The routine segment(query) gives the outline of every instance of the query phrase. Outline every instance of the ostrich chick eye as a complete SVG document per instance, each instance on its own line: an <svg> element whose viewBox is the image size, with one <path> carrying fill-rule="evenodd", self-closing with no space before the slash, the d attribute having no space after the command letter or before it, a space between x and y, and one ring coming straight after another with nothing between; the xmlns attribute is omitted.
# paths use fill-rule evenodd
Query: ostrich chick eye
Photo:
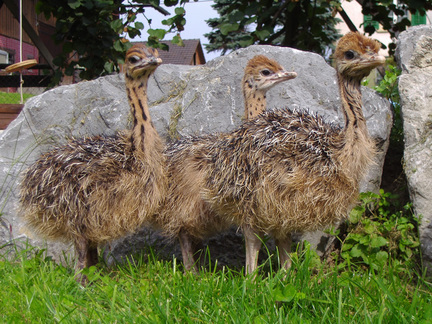
<svg viewBox="0 0 432 324"><path fill-rule="evenodd" d="M354 52L350 50L350 51L345 52L345 58L349 60L353 59L355 57L355 53Z"/></svg>
<svg viewBox="0 0 432 324"><path fill-rule="evenodd" d="M128 58L129 63L134 64L138 62L139 61L139 57L135 56L131 56L133 57Z"/></svg>
<svg viewBox="0 0 432 324"><path fill-rule="evenodd" d="M272 72L267 69L264 70L262 70L261 73L263 76L269 76L271 73Z"/></svg>

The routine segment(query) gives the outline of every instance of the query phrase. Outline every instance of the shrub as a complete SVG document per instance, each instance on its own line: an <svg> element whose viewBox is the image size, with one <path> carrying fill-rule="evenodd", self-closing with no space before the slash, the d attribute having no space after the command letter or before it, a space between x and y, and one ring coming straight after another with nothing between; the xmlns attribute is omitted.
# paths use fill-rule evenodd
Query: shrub
<svg viewBox="0 0 432 324"><path fill-rule="evenodd" d="M391 133L391 141L398 144L403 145L403 124L401 115L401 111L400 98L398 90L398 78L401 72L397 67L393 65L389 65L381 82L374 89L382 95L389 100L393 110L393 125Z"/></svg>
<svg viewBox="0 0 432 324"><path fill-rule="evenodd" d="M355 264L377 270L384 268L391 265L397 273L409 273L416 268L420 259L420 255L418 230L419 220L414 214L412 210L412 204L408 203L401 208L397 208L397 202L398 196L387 192L381 189L379 194L369 192L360 194L361 204L355 207L351 212L348 221L348 233L342 244L340 255L342 259L339 266L344 267Z"/></svg>

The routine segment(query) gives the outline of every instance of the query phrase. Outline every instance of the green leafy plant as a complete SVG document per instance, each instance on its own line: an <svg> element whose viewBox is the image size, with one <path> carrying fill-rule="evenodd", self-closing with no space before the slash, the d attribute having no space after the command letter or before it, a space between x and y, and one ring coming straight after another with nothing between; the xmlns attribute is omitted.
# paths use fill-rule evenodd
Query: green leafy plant
<svg viewBox="0 0 432 324"><path fill-rule="evenodd" d="M419 246L418 228L419 220L414 214L411 208L411 203L406 204L402 209L396 207L397 196L387 192L381 189L379 194L369 192L360 194L361 204L357 206L351 211L348 222L348 234L343 242L341 250L342 261L340 265L342 267L348 266L352 264L356 264L368 267L377 270L387 267L390 263L399 273L408 273L414 268L419 258L420 253Z"/></svg>
<svg viewBox="0 0 432 324"><path fill-rule="evenodd" d="M401 109L399 93L398 88L398 78L401 72L397 67L393 65L389 65L386 70L384 76L379 85L375 87L375 90L381 94L390 101L393 111L394 118L392 131L391 132L391 139L394 144L398 144L403 145L403 123L401 115Z"/></svg>

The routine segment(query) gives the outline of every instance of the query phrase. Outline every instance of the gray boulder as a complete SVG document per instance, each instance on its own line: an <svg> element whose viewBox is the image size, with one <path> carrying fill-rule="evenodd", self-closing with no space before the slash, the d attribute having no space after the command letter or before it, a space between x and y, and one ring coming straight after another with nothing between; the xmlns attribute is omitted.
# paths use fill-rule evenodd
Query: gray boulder
<svg viewBox="0 0 432 324"><path fill-rule="evenodd" d="M230 131L241 123L244 108L241 87L244 66L254 55L263 54L280 62L288 70L297 71L298 78L278 85L268 93L268 109L285 106L317 112L330 122L341 124L343 120L334 69L319 55L288 48L265 46L252 46L213 60L202 66L161 65L149 83L149 100L153 120L159 133L166 138L192 134ZM18 188L20 173L42 153L49 150L53 143L64 143L71 137L99 134L110 134L130 126L129 110L124 87L123 75L113 75L86 82L56 88L31 99L26 104L22 112L0 137L0 197L3 226L0 226L0 245L11 241L18 242L23 239L29 239L32 244L46 247L49 253L59 258L66 246L51 242L47 244L36 237L27 228L23 227L17 214ZM379 144L380 152L375 165L362 185L362 190L375 191L379 189L384 158L387 149L392 117L388 102L368 88L363 88L364 111L369 131ZM106 249L116 258L140 249L150 239L169 255L174 252L178 256L177 244L167 246L160 238L148 235L148 230L110 244ZM226 246L211 254L220 260L241 259L239 264L243 264L243 252L241 246L241 236L235 232L223 241L213 241L209 246ZM322 240L322 232L307 237L316 247ZM220 251L232 251L229 257Z"/></svg>
<svg viewBox="0 0 432 324"><path fill-rule="evenodd" d="M399 78L399 89L404 131L404 170L407 178L410 197L416 214L422 217L420 228L420 238L424 264L428 269L428 273L432 276L432 26L416 26L400 34L397 45L396 58L402 69L402 74Z"/></svg>

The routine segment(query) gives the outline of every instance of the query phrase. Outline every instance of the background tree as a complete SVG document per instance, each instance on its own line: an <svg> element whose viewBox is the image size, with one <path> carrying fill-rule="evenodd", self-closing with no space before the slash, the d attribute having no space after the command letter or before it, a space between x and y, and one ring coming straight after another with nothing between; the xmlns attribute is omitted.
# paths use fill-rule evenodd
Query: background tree
<svg viewBox="0 0 432 324"><path fill-rule="evenodd" d="M294 47L299 49L313 51L324 55L328 46L340 37L335 27L339 20L332 16L333 6L325 0L274 1L270 0L257 1L241 0L215 0L213 7L219 14L219 18L210 19L205 22L214 30L205 35L209 40L210 44L204 46L208 52L222 50L222 55L229 51L255 44L267 44Z"/></svg>
<svg viewBox="0 0 432 324"><path fill-rule="evenodd" d="M91 79L117 70L130 43L124 42L124 37L133 38L140 35L144 25L136 20L140 14L149 21L145 15L145 9L157 10L164 14L170 14L160 7L162 3L168 7L180 5L175 10L175 14L162 21L166 28L162 29L149 29L148 43L152 46L166 49L166 45L160 42L168 32L177 33L183 30L185 23L185 10L181 5L191 0L38 0L36 11L48 17L52 16L56 18L56 30L54 36L56 43L62 45L62 53L54 59L54 63L58 68L55 73L54 82L59 83L63 74L72 75L79 67L81 79ZM341 10L340 0L263 0L259 1L241 0L215 0L214 7L221 17L206 21L213 31L205 35L211 43L205 46L208 51L222 50L222 53L253 44L268 44L293 47L326 55L326 51L339 37L335 27L338 20L334 16L337 10ZM371 16L373 20L379 22L392 36L396 36L412 23L407 18L408 12L424 14L432 8L432 0L398 0L397 5L391 0L355 0L362 5L363 14ZM364 28L370 35L375 32L375 24L369 24ZM177 34L173 39L173 43L182 44L181 37ZM390 54L394 49L394 44L390 44Z"/></svg>
<svg viewBox="0 0 432 324"><path fill-rule="evenodd" d="M37 13L42 13L48 18L52 16L56 18L56 28L53 36L55 43L62 45L62 51L60 55L54 58L54 63L58 68L55 72L53 83L58 85L63 75L72 75L78 68L80 79L92 79L118 70L118 63L123 63L125 51L132 45L124 40L126 36L133 38L140 35L144 25L136 20L138 15L143 15L150 24L151 20L146 18L145 9L157 10L163 14L170 14L159 6L161 1L155 0L131 0L127 1L119 0L39 0L36 6ZM168 29L149 29L149 44L154 47L166 47L166 45L159 42L169 31L174 32L183 30L185 22L184 15L185 11L181 6L175 9L175 15L163 21ZM164 5L172 6L184 4L188 0L165 0ZM175 36L172 43L181 43L181 37Z"/></svg>
<svg viewBox="0 0 432 324"><path fill-rule="evenodd" d="M373 21L379 22L383 29L389 32L392 38L396 39L400 32L404 31L408 27L413 23L408 19L408 13L415 14L420 14L421 16L425 16L427 11L432 9L432 0L399 0L395 4L393 0L384 0L380 1L372 0L356 0L362 7L362 13L365 15L370 15ZM364 31L371 35L376 31L374 24L367 24ZM389 44L389 53L393 54L397 44L393 42Z"/></svg>
<svg viewBox="0 0 432 324"><path fill-rule="evenodd" d="M229 51L255 44L268 44L293 47L298 49L312 51L324 55L327 47L340 37L334 27L339 20L334 17L337 11L341 11L342 17L351 29L356 29L341 7L341 0L282 0L278 1L264 0L260 1L240 0L215 0L214 7L219 14L219 18L210 19L205 22L214 30L205 35L211 44L205 45L208 52L222 50L222 55ZM377 22L394 37L411 25L411 21L407 18L408 13L424 15L426 11L432 9L432 0L398 0L396 5L393 0L356 0L362 7L362 14L371 16L372 20ZM371 35L376 31L374 24L366 24L365 31ZM390 54L394 52L395 45L390 43Z"/></svg>

